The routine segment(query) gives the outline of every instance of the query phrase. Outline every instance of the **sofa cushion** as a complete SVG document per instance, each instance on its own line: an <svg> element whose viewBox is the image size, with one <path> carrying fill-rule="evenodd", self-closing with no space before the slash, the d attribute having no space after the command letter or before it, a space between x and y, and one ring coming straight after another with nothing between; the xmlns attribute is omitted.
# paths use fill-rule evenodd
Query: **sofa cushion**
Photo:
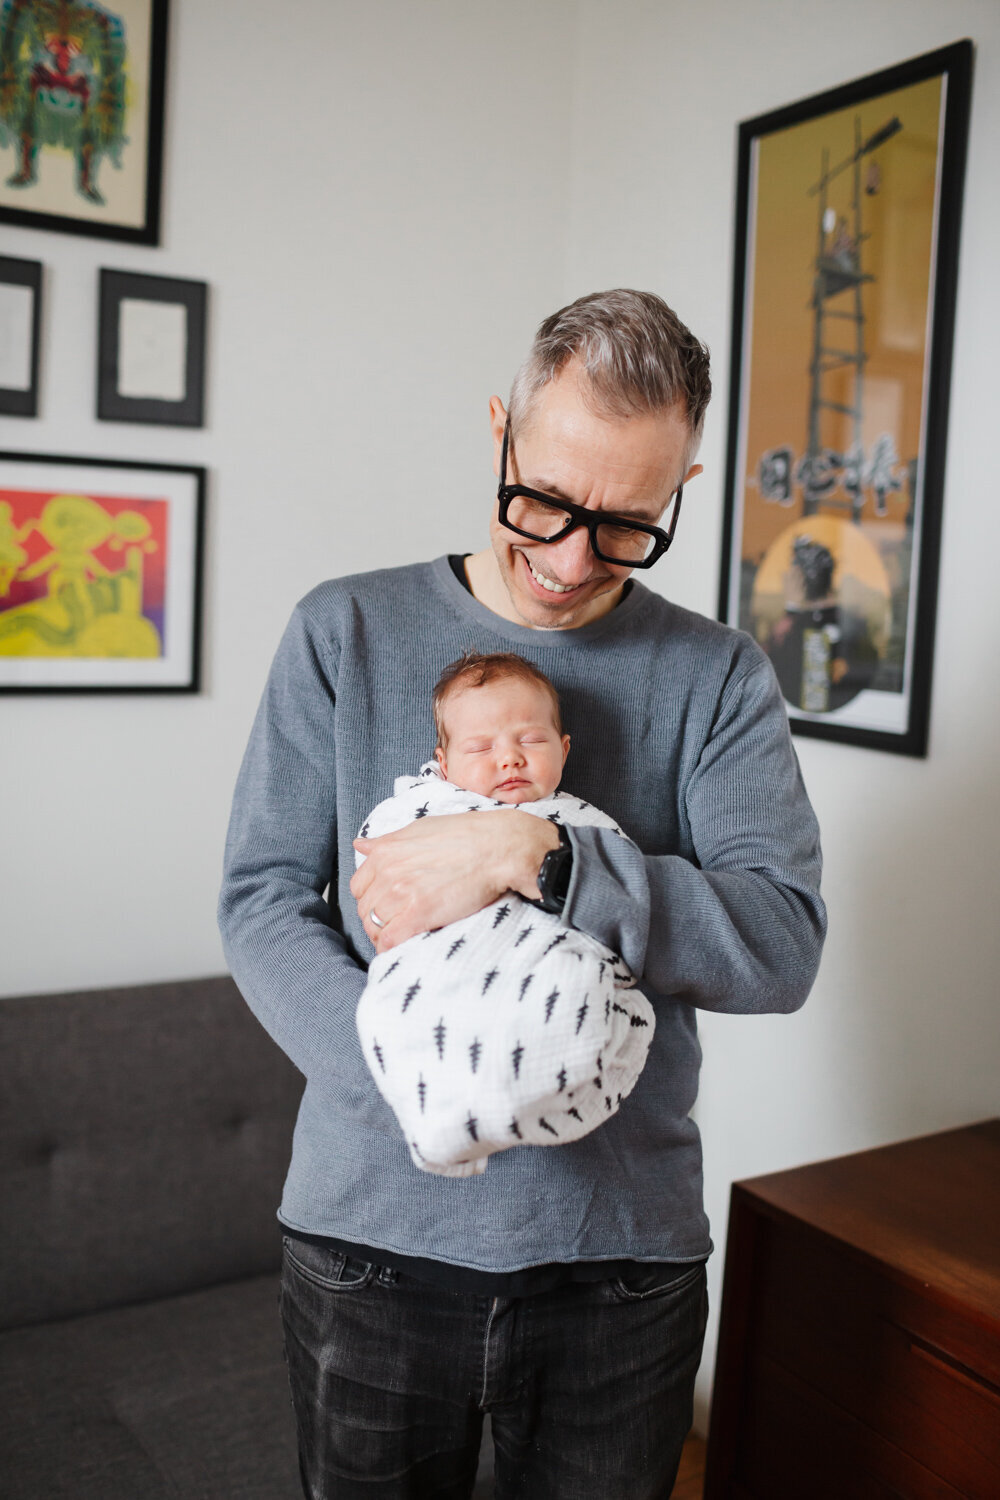
<svg viewBox="0 0 1000 1500"><path fill-rule="evenodd" d="M212 1500L293 1500L300 1495L293 1420L281 1349L277 1276L267 1276L163 1300L0 1334L0 1461L3 1500Z"/></svg>
<svg viewBox="0 0 1000 1500"><path fill-rule="evenodd" d="M0 1327L11 1327L179 1293L276 1269L281 1253L275 1218L303 1080L249 1011L230 977L110 990L0 999Z"/></svg>

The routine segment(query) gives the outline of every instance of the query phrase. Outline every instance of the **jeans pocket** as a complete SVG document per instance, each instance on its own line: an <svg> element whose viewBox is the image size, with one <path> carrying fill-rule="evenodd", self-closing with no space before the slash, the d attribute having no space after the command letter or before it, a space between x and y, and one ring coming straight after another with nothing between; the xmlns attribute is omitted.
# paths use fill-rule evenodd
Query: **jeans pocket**
<svg viewBox="0 0 1000 1500"><path fill-rule="evenodd" d="M612 1279L609 1284L613 1297L621 1302L636 1302L678 1295L694 1287L705 1275L705 1263L700 1261L679 1271L675 1264L657 1264L630 1272L625 1276Z"/></svg>
<svg viewBox="0 0 1000 1500"><path fill-rule="evenodd" d="M356 1259L340 1251L288 1236L283 1236L284 1265L293 1273L326 1290L337 1293L348 1293L366 1288L372 1281L378 1268L374 1264Z"/></svg>

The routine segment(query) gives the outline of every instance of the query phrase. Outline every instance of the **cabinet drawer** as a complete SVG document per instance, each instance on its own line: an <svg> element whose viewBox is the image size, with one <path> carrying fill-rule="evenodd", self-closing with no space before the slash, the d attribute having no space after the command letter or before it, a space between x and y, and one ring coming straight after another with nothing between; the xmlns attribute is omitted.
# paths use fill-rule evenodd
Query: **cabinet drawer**
<svg viewBox="0 0 1000 1500"><path fill-rule="evenodd" d="M776 1364L762 1360L747 1387L747 1404L739 1454L726 1496L746 1495L756 1500L882 1500L967 1500L967 1493L936 1474L867 1425Z"/></svg>
<svg viewBox="0 0 1000 1500"><path fill-rule="evenodd" d="M753 1280L757 1291L749 1375L751 1383L772 1379L775 1368L916 1461L921 1466L975 1500L995 1500L1000 1494L1000 1391L960 1357L976 1357L982 1334L921 1304L919 1296L812 1235L771 1221L762 1230L755 1249ZM940 1347L942 1332L949 1347Z"/></svg>

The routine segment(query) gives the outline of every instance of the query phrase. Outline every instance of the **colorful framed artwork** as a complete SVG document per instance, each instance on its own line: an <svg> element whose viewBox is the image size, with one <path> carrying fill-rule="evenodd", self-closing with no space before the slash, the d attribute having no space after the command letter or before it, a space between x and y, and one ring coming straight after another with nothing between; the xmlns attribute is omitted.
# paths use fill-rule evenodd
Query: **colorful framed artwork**
<svg viewBox="0 0 1000 1500"><path fill-rule="evenodd" d="M6 452L0 454L0 692L197 692L199 684L202 557L205 470L197 467Z"/></svg>
<svg viewBox="0 0 1000 1500"><path fill-rule="evenodd" d="M0 256L0 414L34 417L38 415L39 359L43 268L40 262Z"/></svg>
<svg viewBox="0 0 1000 1500"><path fill-rule="evenodd" d="M795 733L914 755L926 755L960 223L972 72L972 43L965 41L740 124L731 376L720 617L754 635L774 664Z"/></svg>
<svg viewBox="0 0 1000 1500"><path fill-rule="evenodd" d="M202 282L104 269L100 273L98 349L97 411L98 419L201 427L204 423L204 387L207 285Z"/></svg>
<svg viewBox="0 0 1000 1500"><path fill-rule="evenodd" d="M167 18L167 0L0 0L0 222L155 245L159 236Z"/></svg>

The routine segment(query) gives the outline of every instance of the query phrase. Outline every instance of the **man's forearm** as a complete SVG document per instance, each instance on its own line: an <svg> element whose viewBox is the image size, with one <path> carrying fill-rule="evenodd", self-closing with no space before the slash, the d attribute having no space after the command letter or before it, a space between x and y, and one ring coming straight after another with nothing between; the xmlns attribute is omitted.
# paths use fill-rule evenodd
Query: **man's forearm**
<svg viewBox="0 0 1000 1500"><path fill-rule="evenodd" d="M247 1002L264 1027L306 1077L334 1068L340 1073L355 1047L353 1014L365 981L365 973L347 953L341 935L330 927L327 903L313 891L283 876L261 872L251 877L227 876L220 899L219 922L227 964Z"/></svg>
<svg viewBox="0 0 1000 1500"><path fill-rule="evenodd" d="M571 830L576 854L564 920L614 949L654 991L675 996L704 1009L741 1014L794 1011L805 1001L815 977L825 931L825 913L817 891L807 879L788 884L755 870L705 871L679 856L645 857L633 845L595 828Z"/></svg>

